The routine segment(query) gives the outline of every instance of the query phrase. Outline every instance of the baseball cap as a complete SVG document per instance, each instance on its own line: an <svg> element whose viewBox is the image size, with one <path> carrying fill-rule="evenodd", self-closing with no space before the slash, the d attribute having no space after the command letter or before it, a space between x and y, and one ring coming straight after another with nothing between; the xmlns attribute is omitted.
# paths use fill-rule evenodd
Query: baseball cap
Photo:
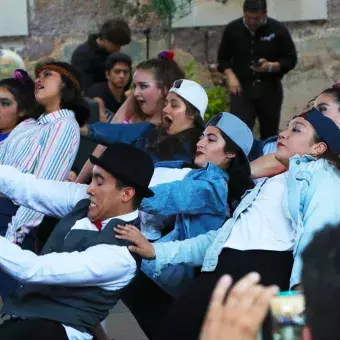
<svg viewBox="0 0 340 340"><path fill-rule="evenodd" d="M169 92L175 93L186 100L196 108L199 112L202 119L204 120L204 115L207 108L208 102L208 97L206 92L203 87L196 82L191 80L184 79L180 79L175 81L172 87Z"/></svg>
<svg viewBox="0 0 340 340"><path fill-rule="evenodd" d="M252 147L254 138L252 132L249 128L244 122L234 115L230 113L225 112L221 112L209 120L206 126L215 126L225 133L234 143L238 145L245 155L247 158Z"/></svg>

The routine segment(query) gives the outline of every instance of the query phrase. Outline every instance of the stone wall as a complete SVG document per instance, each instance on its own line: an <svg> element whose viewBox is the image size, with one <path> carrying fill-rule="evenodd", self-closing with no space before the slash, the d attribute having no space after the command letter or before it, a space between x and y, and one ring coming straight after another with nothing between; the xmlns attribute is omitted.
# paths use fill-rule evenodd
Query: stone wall
<svg viewBox="0 0 340 340"><path fill-rule="evenodd" d="M113 12L109 5L108 0L28 0L29 36L12 38L0 37L0 45L4 48L10 49L18 53L24 60L28 69L31 70L38 59L44 56L52 56L59 59L69 60L74 49L78 44L84 41L89 32L95 32L104 20L120 14ZM282 124L283 127L289 118L297 111L301 109L308 100L325 88L331 85L339 80L340 64L340 6L340 0L328 0L329 20L324 22L309 22L287 23L297 47L299 54L299 62L295 70L291 72L284 78L285 96ZM215 63L217 50L224 27L205 27L203 28L177 29L173 30L173 42L174 48L180 50L179 57L181 64L185 65L189 60L195 60L199 63L197 79L206 82L209 77L205 66L209 63ZM135 26L133 30L134 34L133 41L125 50L136 62L145 58L145 37L142 33L141 29ZM154 56L159 51L165 48L165 41L157 23L153 21L150 25L154 27L151 34L150 55Z"/></svg>

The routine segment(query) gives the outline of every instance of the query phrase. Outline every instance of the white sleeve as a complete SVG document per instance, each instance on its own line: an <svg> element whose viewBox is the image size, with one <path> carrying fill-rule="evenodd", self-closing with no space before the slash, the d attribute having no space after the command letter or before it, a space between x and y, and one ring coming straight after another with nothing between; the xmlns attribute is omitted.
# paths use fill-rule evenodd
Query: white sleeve
<svg viewBox="0 0 340 340"><path fill-rule="evenodd" d="M48 215L62 217L69 213L80 200L88 197L86 192L87 188L87 185L68 182L55 181L51 180L37 179L34 175L21 173L19 170L13 167L4 165L0 165L0 193L20 205L42 213Z"/></svg>
<svg viewBox="0 0 340 340"><path fill-rule="evenodd" d="M55 253L39 256L30 251L24 250L0 236L0 267L12 276L20 281L27 283L34 283L60 285L67 286L99 286L107 290L116 290L122 288L131 281L136 272L136 262L126 247L104 244L93 246L82 252L62 253Z"/></svg>

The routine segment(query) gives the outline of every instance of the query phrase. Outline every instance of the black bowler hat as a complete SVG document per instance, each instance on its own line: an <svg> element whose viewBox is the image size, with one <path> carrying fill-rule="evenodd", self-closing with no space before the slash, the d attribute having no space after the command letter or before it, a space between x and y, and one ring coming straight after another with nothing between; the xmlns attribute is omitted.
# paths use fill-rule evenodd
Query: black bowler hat
<svg viewBox="0 0 340 340"><path fill-rule="evenodd" d="M97 165L113 175L114 177L128 185L131 185L136 191L139 196L144 197L151 197L155 195L148 187L154 171L154 165L151 158L148 154L141 150L128 144L122 143L115 143L109 145L102 155L98 158L92 155L90 157L90 161L95 165Z"/></svg>

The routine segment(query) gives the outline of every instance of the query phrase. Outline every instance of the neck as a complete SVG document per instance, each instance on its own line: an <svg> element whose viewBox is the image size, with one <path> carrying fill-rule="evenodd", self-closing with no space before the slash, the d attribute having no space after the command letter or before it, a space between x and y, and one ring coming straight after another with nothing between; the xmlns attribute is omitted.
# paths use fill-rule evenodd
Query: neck
<svg viewBox="0 0 340 340"><path fill-rule="evenodd" d="M57 103L49 103L44 106L45 110L45 114L47 114L57 111L61 109L60 106L59 102Z"/></svg>
<svg viewBox="0 0 340 340"><path fill-rule="evenodd" d="M157 125L155 126L159 126L161 124L162 110L158 109L154 113L149 116L148 116L146 120L151 123Z"/></svg>
<svg viewBox="0 0 340 340"><path fill-rule="evenodd" d="M11 132L15 127L13 127L9 128L0 130L0 134L7 134Z"/></svg>
<svg viewBox="0 0 340 340"><path fill-rule="evenodd" d="M110 81L108 81L108 86L110 91L115 98L118 102L121 102L124 91L124 89L122 88L118 88L113 85L112 85Z"/></svg>
<svg viewBox="0 0 340 340"><path fill-rule="evenodd" d="M119 216L125 215L131 213L135 210L131 205L130 203L128 206L123 206L117 207L116 211L115 211L110 214L112 216L108 216L105 218L102 219L105 220L109 218L113 218Z"/></svg>

